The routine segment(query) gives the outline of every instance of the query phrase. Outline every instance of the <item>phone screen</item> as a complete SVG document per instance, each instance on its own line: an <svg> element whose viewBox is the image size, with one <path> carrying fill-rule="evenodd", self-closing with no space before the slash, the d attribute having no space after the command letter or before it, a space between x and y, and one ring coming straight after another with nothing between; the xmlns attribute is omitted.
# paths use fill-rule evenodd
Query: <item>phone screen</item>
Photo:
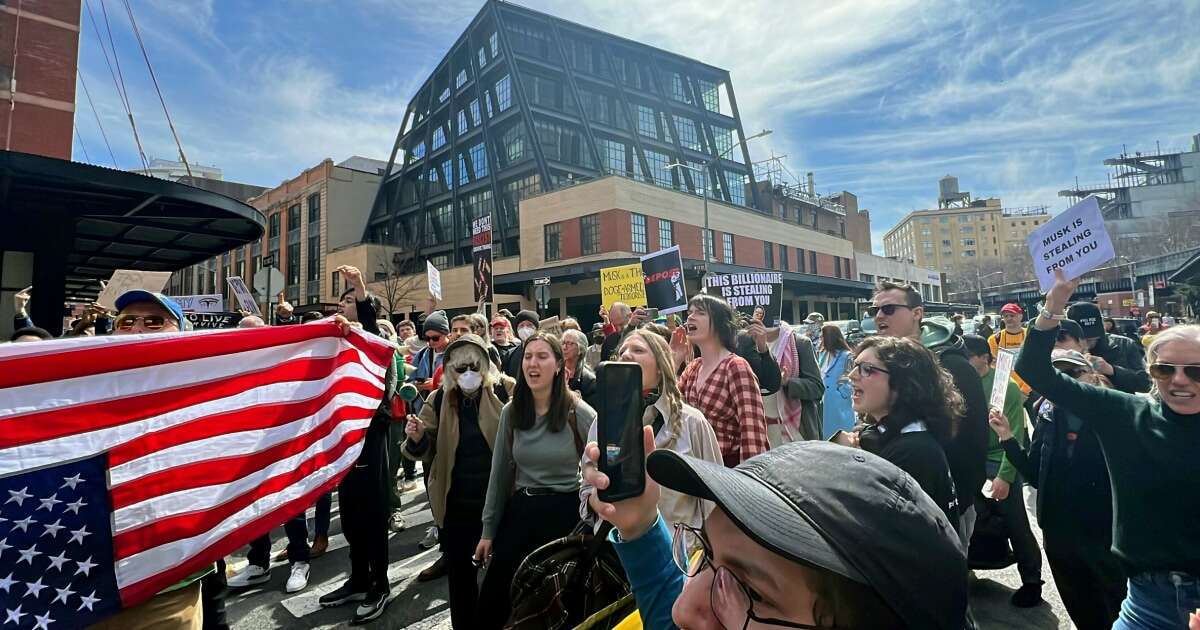
<svg viewBox="0 0 1200 630"><path fill-rule="evenodd" d="M597 492L602 501L615 501L643 494L645 483L645 458L642 434L642 379L641 366L631 362L601 362L597 369L597 383L599 404L597 426L597 434L599 449L598 469L609 477L609 488Z"/></svg>
<svg viewBox="0 0 1200 630"><path fill-rule="evenodd" d="M656 320L659 316L659 309L655 308L646 308L645 311L646 317L651 321Z"/></svg>

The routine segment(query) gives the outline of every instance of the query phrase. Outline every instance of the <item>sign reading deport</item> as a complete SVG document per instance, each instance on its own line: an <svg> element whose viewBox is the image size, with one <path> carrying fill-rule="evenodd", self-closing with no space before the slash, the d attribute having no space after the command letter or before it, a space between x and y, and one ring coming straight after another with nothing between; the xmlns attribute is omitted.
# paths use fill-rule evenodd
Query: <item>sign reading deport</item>
<svg viewBox="0 0 1200 630"><path fill-rule="evenodd" d="M1115 255L1112 243L1105 228L1097 197L1090 196L1056 216L1031 233L1027 240L1041 292L1045 292L1054 284L1055 270L1061 268L1068 279L1077 278L1112 259Z"/></svg>

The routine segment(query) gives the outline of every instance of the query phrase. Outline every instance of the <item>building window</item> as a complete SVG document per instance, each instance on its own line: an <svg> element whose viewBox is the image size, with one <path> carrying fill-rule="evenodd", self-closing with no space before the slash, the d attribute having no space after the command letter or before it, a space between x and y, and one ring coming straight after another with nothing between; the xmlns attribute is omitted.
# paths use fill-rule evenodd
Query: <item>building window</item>
<svg viewBox="0 0 1200 630"><path fill-rule="evenodd" d="M645 155L647 163L650 169L648 179L657 185L663 187L672 187L672 176L670 167L671 161L670 157L664 154L653 151L645 150Z"/></svg>
<svg viewBox="0 0 1200 630"><path fill-rule="evenodd" d="M466 159L462 153L460 153L457 160L458 166L458 184L460 187L469 183L469 174L466 163Z"/></svg>
<svg viewBox="0 0 1200 630"><path fill-rule="evenodd" d="M599 139L598 141L606 167L609 173L630 175L632 171L629 164L627 148L625 144L621 142L605 139Z"/></svg>
<svg viewBox="0 0 1200 630"><path fill-rule="evenodd" d="M300 280L300 268L301 248L299 243L289 244L287 248L287 270L286 281L288 286L292 287L299 284Z"/></svg>
<svg viewBox="0 0 1200 630"><path fill-rule="evenodd" d="M843 277L842 264L842 258L834 256L835 268L835 277Z"/></svg>
<svg viewBox="0 0 1200 630"><path fill-rule="evenodd" d="M315 193L308 196L307 202L308 212L308 220L310 232L313 228L313 224L318 224L318 229L320 218L321 209L320 202L321 198L319 193Z"/></svg>
<svg viewBox="0 0 1200 630"><path fill-rule="evenodd" d="M547 262L556 261L561 259L560 243L561 243L561 228L559 223L552 223L544 225L544 237L545 259Z"/></svg>
<svg viewBox="0 0 1200 630"><path fill-rule="evenodd" d="M446 139L445 130L442 125L438 125L433 132L432 143L432 150L436 151L437 150L446 144Z"/></svg>
<svg viewBox="0 0 1200 630"><path fill-rule="evenodd" d="M488 40L491 53L492 57L495 58L499 56L498 45L498 38L497 33L494 32L490 34Z"/></svg>
<svg viewBox="0 0 1200 630"><path fill-rule="evenodd" d="M806 273L805 254L805 250L801 249L797 249L797 271L801 273Z"/></svg>
<svg viewBox="0 0 1200 630"><path fill-rule="evenodd" d="M674 116L674 121L679 137L680 144L686 148L697 151L703 151L703 145L697 132L696 123L692 119L678 116Z"/></svg>
<svg viewBox="0 0 1200 630"><path fill-rule="evenodd" d="M524 126L521 124L515 124L506 130L500 137L500 155L503 162L503 166L509 166L525 158Z"/></svg>
<svg viewBox="0 0 1200 630"><path fill-rule="evenodd" d="M775 269L774 256L774 244L768 242L764 242L764 267L770 269Z"/></svg>
<svg viewBox="0 0 1200 630"><path fill-rule="evenodd" d="M663 219L659 219L658 225L659 229L659 249L667 249L674 245L673 230L673 223L669 220Z"/></svg>
<svg viewBox="0 0 1200 630"><path fill-rule="evenodd" d="M580 217L580 232L581 254L586 255L596 254L600 252L600 223L598 214L593 214Z"/></svg>
<svg viewBox="0 0 1200 630"><path fill-rule="evenodd" d="M962 252L962 256L965 257L975 257L976 252L973 250L966 250Z"/></svg>
<svg viewBox="0 0 1200 630"><path fill-rule="evenodd" d="M281 224L281 213L275 213L269 216L269 234L270 238L278 238L280 234Z"/></svg>
<svg viewBox="0 0 1200 630"><path fill-rule="evenodd" d="M466 115L465 110L459 110L457 117L458 127L458 133L460 136L464 134L469 130L468 123Z"/></svg>
<svg viewBox="0 0 1200 630"><path fill-rule="evenodd" d="M335 297L340 297L339 278L340 277L338 272L334 271L335 272L331 272L331 280L330 284L331 290L331 295Z"/></svg>
<svg viewBox="0 0 1200 630"><path fill-rule="evenodd" d="M736 205L742 206L746 206L745 189L745 185L746 175L728 170L726 172L726 180L729 187L730 197L730 201Z"/></svg>
<svg viewBox="0 0 1200 630"><path fill-rule="evenodd" d="M780 266L783 271L789 271L789 263L788 250L786 245L779 244L779 254Z"/></svg>
<svg viewBox="0 0 1200 630"><path fill-rule="evenodd" d="M649 138L658 139L658 136L655 117L655 113L652 108L642 105L635 105L637 117L637 129L640 134Z"/></svg>
<svg viewBox="0 0 1200 630"><path fill-rule="evenodd" d="M976 243L975 239L971 238L963 238L960 243L964 246L975 247Z"/></svg>
<svg viewBox="0 0 1200 630"><path fill-rule="evenodd" d="M511 105L511 80L509 75L506 75L495 84L496 98L499 111L506 111Z"/></svg>
<svg viewBox="0 0 1200 630"><path fill-rule="evenodd" d="M733 235L728 233L723 233L722 237L723 253L726 264L735 264L734 241Z"/></svg>
<svg viewBox="0 0 1200 630"><path fill-rule="evenodd" d="M455 88L461 88L467 81L467 72L462 68L456 76L455 84Z"/></svg>
<svg viewBox="0 0 1200 630"><path fill-rule="evenodd" d="M712 112L720 112L719 101L719 95L718 86L713 82L700 79L697 82L705 109Z"/></svg>
<svg viewBox="0 0 1200 630"><path fill-rule="evenodd" d="M426 151L426 146L424 141L420 141L413 149L411 154L412 160L410 161L415 161L424 158Z"/></svg>
<svg viewBox="0 0 1200 630"><path fill-rule="evenodd" d="M309 282L319 282L321 254L320 256L320 233L310 233L308 240L307 274L306 279Z"/></svg>
<svg viewBox="0 0 1200 630"><path fill-rule="evenodd" d="M714 234L711 230L702 228L700 232L702 251L702 255L707 261L716 262L714 247L715 248Z"/></svg>
<svg viewBox="0 0 1200 630"><path fill-rule="evenodd" d="M470 147L469 154L475 179L479 179L488 176L488 169L485 146L480 143Z"/></svg>
<svg viewBox="0 0 1200 630"><path fill-rule="evenodd" d="M480 70L487 66L487 59L485 49L481 47L478 51L478 63Z"/></svg>
<svg viewBox="0 0 1200 630"><path fill-rule="evenodd" d="M732 150L733 144L733 130L728 128L709 125L714 138L714 153L718 155L725 155Z"/></svg>
<svg viewBox="0 0 1200 630"><path fill-rule="evenodd" d="M474 126L478 127L481 123L481 116L479 102L478 98L471 101L470 106L471 118Z"/></svg>
<svg viewBox="0 0 1200 630"><path fill-rule="evenodd" d="M641 214L633 213L631 216L631 227L632 249L633 253L648 253L646 216Z"/></svg>
<svg viewBox="0 0 1200 630"><path fill-rule="evenodd" d="M673 99L688 104L692 104L692 95L689 90L685 79L679 72L670 72L670 94Z"/></svg>
<svg viewBox="0 0 1200 630"><path fill-rule="evenodd" d="M817 255L816 251L809 251L809 273L818 274Z"/></svg>

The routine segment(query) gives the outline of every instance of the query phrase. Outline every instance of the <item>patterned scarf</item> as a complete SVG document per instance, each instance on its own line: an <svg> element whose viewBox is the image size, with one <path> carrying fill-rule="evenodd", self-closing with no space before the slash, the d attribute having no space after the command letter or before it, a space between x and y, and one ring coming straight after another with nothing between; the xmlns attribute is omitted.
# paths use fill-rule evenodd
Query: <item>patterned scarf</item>
<svg viewBox="0 0 1200 630"><path fill-rule="evenodd" d="M799 373L799 364L795 338L792 328L785 322L779 321L779 334L771 353L782 371L782 386L777 399L780 411L782 428L787 433L790 440L794 440L800 434L799 429L802 419L803 407L801 401L790 399L785 392L788 380Z"/></svg>

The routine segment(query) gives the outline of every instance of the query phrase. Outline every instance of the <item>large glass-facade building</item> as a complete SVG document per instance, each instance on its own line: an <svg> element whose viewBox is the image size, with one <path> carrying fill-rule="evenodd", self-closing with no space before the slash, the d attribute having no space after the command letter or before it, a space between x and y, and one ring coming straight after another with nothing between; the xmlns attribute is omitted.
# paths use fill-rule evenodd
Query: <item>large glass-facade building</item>
<svg viewBox="0 0 1200 630"><path fill-rule="evenodd" d="M518 202L524 197L612 173L695 194L707 184L710 197L757 209L755 186L747 186L752 172L736 103L729 71L498 0L488 0L408 105L385 180L380 187L364 237L365 241L414 248L440 268L466 264L470 259L470 224L476 218L492 212L496 256L518 254ZM693 168L671 168L678 162Z"/></svg>

